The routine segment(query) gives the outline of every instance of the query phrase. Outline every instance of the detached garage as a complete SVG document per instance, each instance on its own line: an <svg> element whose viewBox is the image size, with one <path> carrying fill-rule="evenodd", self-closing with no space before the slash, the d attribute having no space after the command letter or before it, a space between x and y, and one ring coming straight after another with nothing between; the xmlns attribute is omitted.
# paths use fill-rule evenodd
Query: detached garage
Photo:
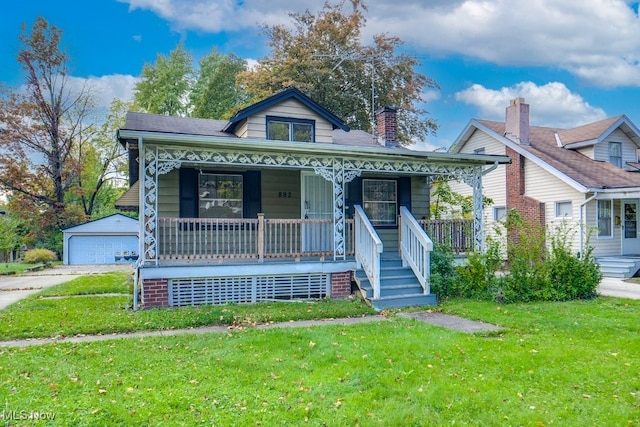
<svg viewBox="0 0 640 427"><path fill-rule="evenodd" d="M81 264L108 264L134 262L138 257L139 240L138 236L139 230L138 220L119 214L115 214L110 216L68 228L63 231L63 260L64 264L76 265Z"/></svg>

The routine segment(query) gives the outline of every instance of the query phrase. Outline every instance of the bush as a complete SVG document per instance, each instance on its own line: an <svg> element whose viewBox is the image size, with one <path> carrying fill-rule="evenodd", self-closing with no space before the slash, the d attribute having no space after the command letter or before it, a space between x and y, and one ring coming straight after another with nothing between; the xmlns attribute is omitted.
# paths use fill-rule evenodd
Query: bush
<svg viewBox="0 0 640 427"><path fill-rule="evenodd" d="M38 248L40 249L33 249L26 252L24 258L24 262L29 264L42 263L47 263L52 262L57 260L57 255L53 251L46 249Z"/></svg>
<svg viewBox="0 0 640 427"><path fill-rule="evenodd" d="M592 256L593 248L588 245L584 253L576 255L571 252L569 243L571 230L563 226L548 235L545 228L527 223L515 212L510 212L506 224L509 235L507 252L509 269L505 276L497 278L496 273L500 266L499 245L491 241L485 254L472 253L468 255L468 264L456 269L456 274L449 286L441 286L445 297L450 296L479 299L492 299L503 303L542 301L563 301L592 298L597 295L596 289L602 277L599 267Z"/></svg>
<svg viewBox="0 0 640 427"><path fill-rule="evenodd" d="M451 287L454 282L455 271L454 262L454 256L453 252L448 246L434 242L434 248L430 258L431 264L430 285L431 289L431 293L436 294L441 299L445 299L449 296L451 296Z"/></svg>

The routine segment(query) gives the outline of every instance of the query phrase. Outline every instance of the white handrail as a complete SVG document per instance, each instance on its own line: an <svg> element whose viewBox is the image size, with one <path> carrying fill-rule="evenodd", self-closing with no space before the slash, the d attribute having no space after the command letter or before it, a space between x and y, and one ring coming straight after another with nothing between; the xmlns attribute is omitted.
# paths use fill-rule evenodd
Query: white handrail
<svg viewBox="0 0 640 427"><path fill-rule="evenodd" d="M380 299L380 255L383 251L383 246L382 242L361 206L355 205L355 243L356 262L357 268L362 268L367 276L373 289L373 299Z"/></svg>
<svg viewBox="0 0 640 427"><path fill-rule="evenodd" d="M405 206L400 206L401 228L400 248L403 266L410 266L423 288L424 294L430 294L430 289L429 279L430 271L430 253L433 249L433 243L421 226Z"/></svg>

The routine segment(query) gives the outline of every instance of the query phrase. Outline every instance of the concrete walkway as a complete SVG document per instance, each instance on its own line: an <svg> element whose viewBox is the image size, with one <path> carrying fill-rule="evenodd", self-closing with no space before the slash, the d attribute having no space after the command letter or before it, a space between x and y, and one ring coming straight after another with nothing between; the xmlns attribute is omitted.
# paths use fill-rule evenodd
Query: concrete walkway
<svg viewBox="0 0 640 427"><path fill-rule="evenodd" d="M640 299L640 284L632 283L616 278L604 277L598 287L598 291L601 295L606 296L635 299Z"/></svg>
<svg viewBox="0 0 640 427"><path fill-rule="evenodd" d="M133 274L133 267L127 264L117 264L113 265L70 266L65 265L57 266L36 272L28 273L17 275L0 276L0 310L30 295L49 287L61 284L81 276L91 274L100 274L112 271L129 271Z"/></svg>

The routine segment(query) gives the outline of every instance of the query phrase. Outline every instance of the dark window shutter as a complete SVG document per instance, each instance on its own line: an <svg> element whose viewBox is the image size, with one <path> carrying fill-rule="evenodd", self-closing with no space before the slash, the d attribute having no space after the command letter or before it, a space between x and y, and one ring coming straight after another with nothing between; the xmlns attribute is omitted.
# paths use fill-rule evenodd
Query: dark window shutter
<svg viewBox="0 0 640 427"><path fill-rule="evenodd" d="M179 199L180 205L179 210L181 218L195 218L199 217L198 206L198 171L194 169L181 168L179 171Z"/></svg>
<svg viewBox="0 0 640 427"><path fill-rule="evenodd" d="M411 211L411 177L399 177L398 180L398 206L405 206Z"/></svg>
<svg viewBox="0 0 640 427"><path fill-rule="evenodd" d="M352 218L355 214L355 210L353 206L358 205L362 206L362 177L357 177L347 184L347 193L345 202L348 209L346 210L348 218Z"/></svg>
<svg viewBox="0 0 640 427"><path fill-rule="evenodd" d="M243 214L245 218L256 218L258 213L262 212L261 203L261 175L260 171L248 171L244 173L243 184L243 198L244 210Z"/></svg>

